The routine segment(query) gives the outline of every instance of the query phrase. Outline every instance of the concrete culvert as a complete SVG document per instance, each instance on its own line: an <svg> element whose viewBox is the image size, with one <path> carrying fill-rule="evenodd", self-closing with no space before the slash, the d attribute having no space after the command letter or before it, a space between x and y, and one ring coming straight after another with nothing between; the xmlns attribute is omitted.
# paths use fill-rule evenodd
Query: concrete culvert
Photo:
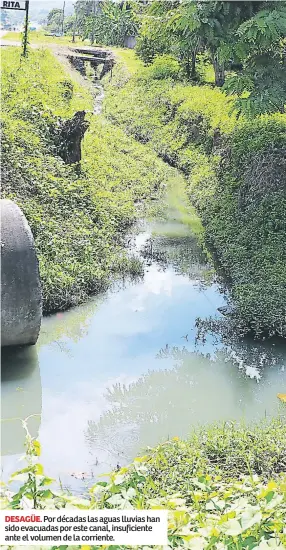
<svg viewBox="0 0 286 550"><path fill-rule="evenodd" d="M33 345L37 341L40 329L42 313L42 297L39 270L32 232L25 217L19 207L10 200L1 200L1 319L1 346Z"/></svg>

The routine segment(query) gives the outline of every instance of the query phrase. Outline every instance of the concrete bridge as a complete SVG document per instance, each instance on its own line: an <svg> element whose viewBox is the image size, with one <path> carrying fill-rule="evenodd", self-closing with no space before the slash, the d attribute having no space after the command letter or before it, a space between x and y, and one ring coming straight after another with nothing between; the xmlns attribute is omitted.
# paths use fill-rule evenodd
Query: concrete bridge
<svg viewBox="0 0 286 550"><path fill-rule="evenodd" d="M95 76L97 70L99 66L102 66L101 72L99 76L99 79L103 78L104 75L112 70L115 62L115 59L112 53L108 50L102 48L82 47L77 47L68 49L67 57L72 65L84 76L86 75L86 63L88 62L94 70Z"/></svg>

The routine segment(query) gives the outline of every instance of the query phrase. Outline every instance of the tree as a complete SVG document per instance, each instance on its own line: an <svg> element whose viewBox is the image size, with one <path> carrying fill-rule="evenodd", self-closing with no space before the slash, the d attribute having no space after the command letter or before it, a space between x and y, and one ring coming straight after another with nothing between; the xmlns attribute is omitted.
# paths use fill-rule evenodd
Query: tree
<svg viewBox="0 0 286 550"><path fill-rule="evenodd" d="M242 114L249 116L278 111L283 112L286 101L285 47L286 25L286 2L273 2L264 4L267 8L260 10L248 20L242 23L236 31L236 40L234 51L236 58L242 62L242 69L228 78L225 87L226 93L238 96L234 103L234 107L238 115Z"/></svg>
<svg viewBox="0 0 286 550"><path fill-rule="evenodd" d="M74 14L65 18L64 23L64 33L68 35L72 35L74 32L76 19Z"/></svg>
<svg viewBox="0 0 286 550"><path fill-rule="evenodd" d="M151 4L144 15L136 48L137 53L146 64L151 63L156 56L166 54L173 54L184 68L188 78L194 78L196 75L196 57L200 47L200 37L196 36L188 29L183 25L178 22L178 8L181 4L176 0L170 0L165 2L156 1Z"/></svg>
<svg viewBox="0 0 286 550"><path fill-rule="evenodd" d="M135 2L123 2L119 3L112 0L104 0L98 4L96 11L89 14L85 19L85 31L84 36L90 39L92 43L95 41L108 45L124 46L125 38L137 34L138 24L136 15Z"/></svg>
<svg viewBox="0 0 286 550"><path fill-rule="evenodd" d="M236 1L230 2L214 0L206 2L202 1L176 0L164 2L156 0L149 5L145 19L141 28L139 40L139 55L144 58L144 48L152 53L152 46L155 54L168 53L174 53L184 65L188 76L194 77L196 72L196 58L199 51L205 51L209 56L215 72L215 82L217 86L223 86L225 79L225 62L229 60L232 53L236 30L242 22L248 19L259 9L263 2L246 2ZM149 26L152 30L152 35L156 38L148 42L150 35ZM156 24L157 26L157 39L156 36Z"/></svg>
<svg viewBox="0 0 286 550"><path fill-rule="evenodd" d="M201 36L198 31L199 25L195 17L196 11L196 7L193 3L190 5L180 6L180 9L176 13L172 14L172 13L166 28L170 29L176 43L181 63L185 64L186 77L194 79L196 76L196 60L198 52L203 45Z"/></svg>
<svg viewBox="0 0 286 550"><path fill-rule="evenodd" d="M96 0L77 0L74 7L75 11L76 25L76 31L82 38L86 38L87 32L87 26L89 17L93 14L96 3Z"/></svg>
<svg viewBox="0 0 286 550"><path fill-rule="evenodd" d="M215 84L220 87L225 83L225 62L229 57L232 50L235 32L241 22L248 18L249 14L253 12L253 2L241 2L237 1L229 2L215 0L207 2L203 1L190 2L187 0L182 0L178 8L171 18L168 26L173 26L174 31L181 35L181 42L185 44L185 48L190 48L195 58L197 52L200 47L208 52L215 72ZM262 2L254 2L257 6Z"/></svg>
<svg viewBox="0 0 286 550"><path fill-rule="evenodd" d="M61 9L55 8L48 13L47 18L47 29L51 32L57 32L57 33L61 31L62 25L63 13Z"/></svg>
<svg viewBox="0 0 286 550"><path fill-rule="evenodd" d="M150 64L154 60L155 56L171 53L173 49L174 43L172 40L172 36L170 32L168 34L166 27L166 14L156 15L145 14L142 19L140 31L136 45L136 52L146 65Z"/></svg>

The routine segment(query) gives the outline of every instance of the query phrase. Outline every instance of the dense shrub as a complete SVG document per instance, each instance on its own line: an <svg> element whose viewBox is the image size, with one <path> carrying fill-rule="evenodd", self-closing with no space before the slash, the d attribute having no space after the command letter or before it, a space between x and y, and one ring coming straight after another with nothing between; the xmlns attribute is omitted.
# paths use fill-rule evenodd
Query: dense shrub
<svg viewBox="0 0 286 550"><path fill-rule="evenodd" d="M99 44L124 46L126 37L136 35L138 30L138 24L136 16L132 9L131 11L126 3L120 4L107 0L101 5L101 9L95 15L83 20L83 33L85 38L89 38L93 42Z"/></svg>
<svg viewBox="0 0 286 550"><path fill-rule="evenodd" d="M231 320L241 333L252 331L257 336L277 334L286 337L286 226L285 222L286 200L285 163L286 141L286 116L281 114L258 117L251 121L237 120L234 115L230 115L230 101L221 90L207 86L194 86L178 83L169 79L155 81L140 69L127 80L118 85L123 66L119 63L117 68L118 74L109 86L105 108L106 115L136 139L149 144L158 155L170 164L183 170L187 178L188 195L200 214L205 230L205 240L212 254L223 283L227 285L232 306Z"/></svg>
<svg viewBox="0 0 286 550"><path fill-rule="evenodd" d="M157 80L167 79L169 78L173 79L177 79L179 75L180 69L179 62L171 56L167 55L163 55L155 58L152 64L149 68L147 73L150 78Z"/></svg>
<svg viewBox="0 0 286 550"><path fill-rule="evenodd" d="M159 26L156 18L149 17L145 19L143 17L141 28L136 43L136 52L142 61L147 65L151 63L156 56L170 53L172 39L170 34L166 33L164 27L160 25Z"/></svg>

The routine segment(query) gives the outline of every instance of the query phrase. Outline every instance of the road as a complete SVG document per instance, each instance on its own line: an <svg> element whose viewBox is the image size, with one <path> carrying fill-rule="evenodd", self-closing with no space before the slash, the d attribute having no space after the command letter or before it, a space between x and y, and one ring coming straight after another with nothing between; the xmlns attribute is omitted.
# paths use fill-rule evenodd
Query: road
<svg viewBox="0 0 286 550"><path fill-rule="evenodd" d="M8 32L4 30L0 30L0 46L21 46L21 42L15 41L10 41L6 40L3 38L7 33Z"/></svg>
<svg viewBox="0 0 286 550"><path fill-rule="evenodd" d="M0 47L9 46L21 46L21 41L15 41L5 40L5 38L3 38L7 33L8 32L4 30L0 30Z"/></svg>
<svg viewBox="0 0 286 550"><path fill-rule="evenodd" d="M5 47L10 46L19 47L22 45L21 41L17 41L5 40L5 38L3 38L7 32L2 30L0 32L0 47ZM36 48L42 46L42 44L29 44L29 47L34 48Z"/></svg>

